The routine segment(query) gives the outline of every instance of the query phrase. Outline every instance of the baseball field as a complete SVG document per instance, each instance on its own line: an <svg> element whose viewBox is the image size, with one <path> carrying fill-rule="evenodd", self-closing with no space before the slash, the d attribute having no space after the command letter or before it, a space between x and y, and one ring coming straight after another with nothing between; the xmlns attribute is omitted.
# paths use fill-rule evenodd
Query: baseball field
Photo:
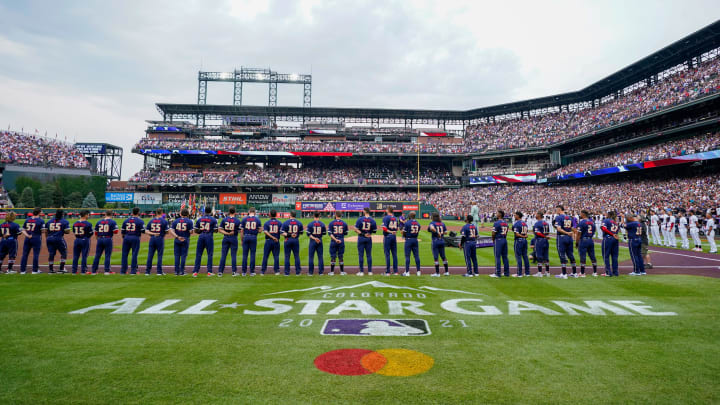
<svg viewBox="0 0 720 405"><path fill-rule="evenodd" d="M711 403L720 401L717 377L720 372L720 312L720 279L688 275L576 279L534 278L392 277L274 277L217 278L42 275L1 275L0 316L4 340L0 364L0 402L7 403L402 403ZM460 249L449 249L450 263L457 275L464 261ZM385 264L380 244L373 251L377 275ZM428 273L431 259L427 241L421 244L423 267ZM491 266L492 249L479 249L480 266ZM349 243L345 262L356 264L355 246ZM169 241L165 256L168 272L173 264ZM308 243L302 239L303 264ZM119 264L119 251L112 260Z"/></svg>

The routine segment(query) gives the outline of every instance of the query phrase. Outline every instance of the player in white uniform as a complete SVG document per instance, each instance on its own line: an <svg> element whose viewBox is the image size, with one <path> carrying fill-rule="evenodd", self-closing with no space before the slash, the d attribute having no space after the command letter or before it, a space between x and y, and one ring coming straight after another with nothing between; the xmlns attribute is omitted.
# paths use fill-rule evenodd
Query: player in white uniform
<svg viewBox="0 0 720 405"><path fill-rule="evenodd" d="M670 242L669 246L672 247L676 248L677 246L676 230L677 224L677 220L674 212L669 216L668 233Z"/></svg>
<svg viewBox="0 0 720 405"><path fill-rule="evenodd" d="M681 239L681 249L689 249L689 241L687 236L688 230L688 221L686 216L684 210L680 210L678 214L679 215L677 228Z"/></svg>
<svg viewBox="0 0 720 405"><path fill-rule="evenodd" d="M652 243L655 245L662 245L662 240L660 236L660 219L654 209L651 214L650 221L650 229L652 237Z"/></svg>
<svg viewBox="0 0 720 405"><path fill-rule="evenodd" d="M662 245L665 246L669 246L669 235L667 231L668 221L669 223L669 217L665 211L664 213L660 215L661 222L660 227L661 225L661 230L663 241Z"/></svg>
<svg viewBox="0 0 720 405"><path fill-rule="evenodd" d="M595 218L596 236L594 236L598 239L602 239L602 230L601 230L603 218L602 215L596 215Z"/></svg>
<svg viewBox="0 0 720 405"><path fill-rule="evenodd" d="M717 247L714 239L715 237L715 221L712 216L712 215L709 211L706 215L706 223L703 229L704 231L710 247L710 253L717 253Z"/></svg>
<svg viewBox="0 0 720 405"><path fill-rule="evenodd" d="M694 242L694 246L693 250L701 252L702 250L701 244L701 240L699 236L698 219L694 211L690 211L691 214L689 218L689 231L690 235Z"/></svg>
<svg viewBox="0 0 720 405"><path fill-rule="evenodd" d="M625 228L626 218L624 214L618 214L618 223L620 226L621 241L623 242L627 242L627 231Z"/></svg>

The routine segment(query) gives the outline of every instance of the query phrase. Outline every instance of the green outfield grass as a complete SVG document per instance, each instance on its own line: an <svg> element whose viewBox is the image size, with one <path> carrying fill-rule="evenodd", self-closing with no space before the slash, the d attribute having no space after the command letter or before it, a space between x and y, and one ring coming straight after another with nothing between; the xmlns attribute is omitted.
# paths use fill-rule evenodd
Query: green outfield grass
<svg viewBox="0 0 720 405"><path fill-rule="evenodd" d="M432 255L430 233L426 231L430 220L419 220L424 230L419 234L421 266L432 266L434 262ZM382 243L375 243L372 250L374 272L385 271L385 258ZM457 248L446 248L446 252L450 266L465 266L464 252ZM353 242L346 242L345 257L345 263L350 266L356 266L358 262L357 244ZM494 256L492 248L482 248L477 250L479 266L494 266ZM172 241L167 240L163 257L163 266L166 271L172 271L174 264L174 253ZM307 271L308 257L308 246L309 238L305 235L300 238L300 254L303 271ZM186 264L186 271L190 271L194 264L197 240L197 236L193 236L191 242ZM216 272L221 252L221 242L223 235L215 234L214 258L213 265ZM261 234L258 238L256 257L256 267L259 272L262 259L265 236ZM146 266L148 246L147 239L143 239L140 250L139 259L140 269L144 270ZM511 272L515 272L515 261L512 236L508 240L509 259L511 264ZM323 237L325 246L324 255L326 270L329 270L330 259L329 252L329 237ZM404 244L400 243L398 247L398 256L399 266L402 272L405 264ZM552 266L559 265L559 259L552 240L550 246L550 260ZM596 243L596 254L598 262L602 269L602 257L600 243ZM630 256L627 249L620 248L620 261L629 260ZM121 255L118 251L113 254L111 263L118 266L121 262ZM447 226L461 226L465 224L460 221L445 221ZM242 256L241 246L238 251L238 267L240 267ZM281 271L284 265L284 252L281 244ZM225 272L229 271L230 255L228 254ZM313 220L304 218L300 220L306 225ZM267 268L272 272L272 257ZM414 270L414 257L411 261L411 270ZM354 223L354 219L347 221L351 227ZM356 236L355 232L350 231L348 236ZM206 264L206 259L204 255L201 263ZM294 271L294 263L290 269ZM331 221L324 219L326 224ZM576 259L579 259L575 250ZM381 229L377 234L382 234ZM91 257L94 252L90 251Z"/></svg>
<svg viewBox="0 0 720 405"><path fill-rule="evenodd" d="M3 338L0 360L0 403L283 403L437 403L661 403L674 404L720 402L720 295L720 280L689 276L657 276L637 278L560 280L552 279L428 278L372 278L390 285L417 288L425 286L455 291L395 290L379 283L329 292L314 290L273 294L279 292L320 286L347 287L370 280L353 277L272 277L204 279L166 277L74 276L35 276L1 275L0 320ZM400 348L418 351L434 358L434 365L425 374L403 377L381 375L339 376L317 370L313 359L328 351L345 348L380 349ZM432 334L412 337L326 336L319 334L326 319L357 318L426 319ZM622 309L617 300L641 301L663 316L648 315L626 308L627 315L592 315L578 310L573 317L553 300L582 305L589 300L599 300ZM100 309L77 315L69 312L126 298L144 298L132 314L113 314L111 309ZM393 300L417 301L428 314L388 315ZM489 316L445 310L451 299L482 299L457 305L466 311L481 311L477 305L495 306L500 315ZM273 298L291 307L287 312L270 315L244 312L271 310L257 301ZM551 315L529 310L512 316L510 301L525 301L555 312ZM372 316L353 310L335 311L348 300L361 300L378 311ZM139 314L165 300L181 300L166 308L172 314ZM217 312L203 315L179 314L203 300L212 300L204 310ZM315 312L299 300L325 300ZM394 291L411 296L390 297Z"/></svg>

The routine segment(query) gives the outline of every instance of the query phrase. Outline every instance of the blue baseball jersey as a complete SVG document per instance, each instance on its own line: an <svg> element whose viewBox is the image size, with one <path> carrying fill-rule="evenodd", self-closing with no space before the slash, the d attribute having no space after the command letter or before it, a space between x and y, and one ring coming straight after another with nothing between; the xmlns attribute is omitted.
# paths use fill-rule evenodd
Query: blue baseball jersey
<svg viewBox="0 0 720 405"><path fill-rule="evenodd" d="M393 215L387 215L382 219L383 229L383 235L387 236L392 234L389 232L397 232L399 228L399 222L397 218Z"/></svg>
<svg viewBox="0 0 720 405"><path fill-rule="evenodd" d="M432 240L442 239L443 235L446 233L447 229L446 225L441 221L436 221L438 222L431 222L429 226L428 225L428 230L431 234ZM435 231L431 230L430 226L431 226L435 229L433 230Z"/></svg>
<svg viewBox="0 0 720 405"><path fill-rule="evenodd" d="M241 229L241 220L236 217L226 217L221 220L219 227L226 232L230 233L230 235L224 235L230 237L237 237Z"/></svg>
<svg viewBox="0 0 720 405"><path fill-rule="evenodd" d="M581 219L579 223L578 229L580 234L580 237L585 238L592 238L596 231L596 227L593 221L589 219Z"/></svg>
<svg viewBox="0 0 720 405"><path fill-rule="evenodd" d="M632 222L627 222L625 225L625 229L627 230L628 238L631 239L640 239L642 236L642 229L643 227L639 222L635 221L630 221Z"/></svg>
<svg viewBox="0 0 720 405"><path fill-rule="evenodd" d="M72 231L76 239L86 239L91 237L94 233L92 225L90 222L82 220L77 221L73 224Z"/></svg>
<svg viewBox="0 0 720 405"><path fill-rule="evenodd" d="M328 224L329 233L334 237L342 241L344 238L344 236L348 234L349 227L347 223L340 219L336 219L332 221Z"/></svg>
<svg viewBox="0 0 720 405"><path fill-rule="evenodd" d="M135 217L128 217L123 223L121 227L121 232L123 235L134 236L141 236L145 229L145 224L143 220L139 218Z"/></svg>
<svg viewBox="0 0 720 405"><path fill-rule="evenodd" d="M608 218L603 221L602 226L603 233L605 237L612 237L612 236L617 234L619 228L617 224L614 220Z"/></svg>
<svg viewBox="0 0 720 405"><path fill-rule="evenodd" d="M561 214L556 216L554 220L554 224L555 228L560 229L566 232L572 232L573 226L573 220L569 215ZM563 235L565 234L560 234Z"/></svg>
<svg viewBox="0 0 720 405"><path fill-rule="evenodd" d="M364 216L359 218L356 222L355 227L361 231L362 235L375 233L377 229L377 223L373 218Z"/></svg>
<svg viewBox="0 0 720 405"><path fill-rule="evenodd" d="M37 217L33 217L28 219L24 222L23 227L28 234L34 239L41 238L43 230L45 223L41 218Z"/></svg>
<svg viewBox="0 0 720 405"><path fill-rule="evenodd" d="M65 234L65 230L69 230L70 226L69 222L65 219L52 219L45 224L48 233L47 236L49 238L63 238Z"/></svg>
<svg viewBox="0 0 720 405"><path fill-rule="evenodd" d="M407 221L407 220L404 215L400 215L402 216L398 217L398 225L399 229L404 229L404 226Z"/></svg>
<svg viewBox="0 0 720 405"><path fill-rule="evenodd" d="M257 236L261 229L262 229L262 225L260 219L253 215L254 216L247 216L243 218L240 222L240 226L243 231L245 236Z"/></svg>
<svg viewBox="0 0 720 405"><path fill-rule="evenodd" d="M549 237L550 230L550 226L547 222L543 220L538 220L540 221L535 222L533 229L534 232L537 236L540 232L545 238Z"/></svg>
<svg viewBox="0 0 720 405"><path fill-rule="evenodd" d="M326 229L325 224L318 220L315 220L308 224L307 231L308 236L312 236L318 238L322 238L326 233Z"/></svg>
<svg viewBox="0 0 720 405"><path fill-rule="evenodd" d="M175 220L172 224L172 228L178 237L186 238L190 238L191 233L194 227L193 221L190 218L182 217Z"/></svg>
<svg viewBox="0 0 720 405"><path fill-rule="evenodd" d="M101 219L95 226L95 232L98 237L112 237L113 235L118 229L117 223L112 219Z"/></svg>
<svg viewBox="0 0 720 405"><path fill-rule="evenodd" d="M211 216L203 216L195 222L195 228L199 233L204 234L210 234L216 232L218 224L216 219Z"/></svg>
<svg viewBox="0 0 720 405"><path fill-rule="evenodd" d="M496 239L501 238L503 239L507 237L507 233L509 228L507 222L503 220L497 220L493 225L493 229L495 233L495 237Z"/></svg>
<svg viewBox="0 0 720 405"><path fill-rule="evenodd" d="M295 218L291 218L283 223L282 228L282 232L287 234L288 236L296 238L300 236L304 229L303 224Z"/></svg>
<svg viewBox="0 0 720 405"><path fill-rule="evenodd" d="M164 237L169 227L168 221L163 218L155 218L148 222L147 230L153 233L159 233L159 237Z"/></svg>
<svg viewBox="0 0 720 405"><path fill-rule="evenodd" d="M528 228L526 223L522 220L518 220L514 222L513 227L513 232L520 234L521 237L527 237Z"/></svg>
<svg viewBox="0 0 720 405"><path fill-rule="evenodd" d="M266 221L263 227L263 230L267 232L274 237L279 239L281 230L283 225L278 219L274 218L271 219L267 221Z"/></svg>
<svg viewBox="0 0 720 405"><path fill-rule="evenodd" d="M19 225L13 222L5 222L0 225L0 233L3 239L9 239L7 240L17 239L17 238L21 232L21 229Z"/></svg>
<svg viewBox="0 0 720 405"><path fill-rule="evenodd" d="M464 225L461 230L461 235L464 236L467 241L475 241L478 235L477 229L475 225L471 223Z"/></svg>
<svg viewBox="0 0 720 405"><path fill-rule="evenodd" d="M411 219L405 223L404 230L406 238L417 238L421 229L419 222L414 219Z"/></svg>

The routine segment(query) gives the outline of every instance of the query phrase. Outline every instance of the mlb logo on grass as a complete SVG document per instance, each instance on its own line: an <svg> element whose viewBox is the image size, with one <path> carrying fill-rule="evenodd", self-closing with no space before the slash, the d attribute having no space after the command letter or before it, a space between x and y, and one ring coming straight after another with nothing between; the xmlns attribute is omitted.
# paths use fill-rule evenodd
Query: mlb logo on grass
<svg viewBox="0 0 720 405"><path fill-rule="evenodd" d="M417 319L398 320L396 319L331 319L326 321L321 331L321 335L354 336L423 336L430 335L430 328L425 320Z"/></svg>

